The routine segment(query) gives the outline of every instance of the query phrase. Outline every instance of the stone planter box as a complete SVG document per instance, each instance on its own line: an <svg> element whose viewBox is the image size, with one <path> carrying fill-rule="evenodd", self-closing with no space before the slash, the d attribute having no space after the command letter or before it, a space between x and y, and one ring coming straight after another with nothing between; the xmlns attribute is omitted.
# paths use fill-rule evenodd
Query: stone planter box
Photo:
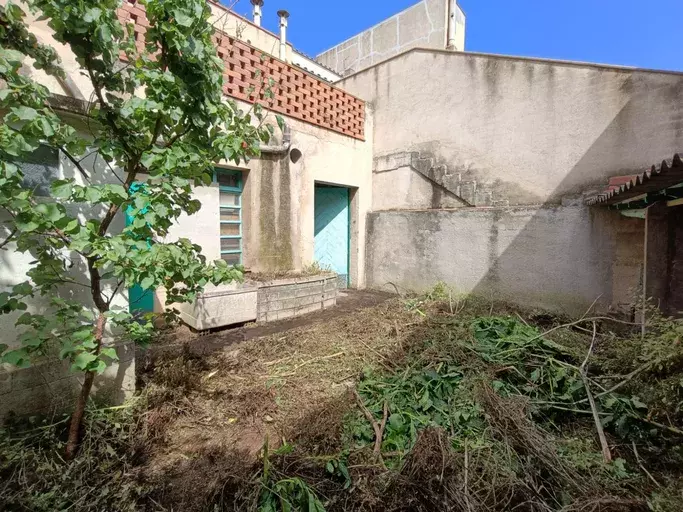
<svg viewBox="0 0 683 512"><path fill-rule="evenodd" d="M292 318L328 308L336 305L338 286L337 274L332 273L309 277L282 279L260 283L258 291L258 322L267 322Z"/></svg>
<svg viewBox="0 0 683 512"><path fill-rule="evenodd" d="M190 304L185 303L176 305L179 311L182 321L194 329L200 331L253 321L257 320L257 300L258 286L251 283L240 284L232 283L228 285L213 287L207 287L203 293L199 295L194 303Z"/></svg>

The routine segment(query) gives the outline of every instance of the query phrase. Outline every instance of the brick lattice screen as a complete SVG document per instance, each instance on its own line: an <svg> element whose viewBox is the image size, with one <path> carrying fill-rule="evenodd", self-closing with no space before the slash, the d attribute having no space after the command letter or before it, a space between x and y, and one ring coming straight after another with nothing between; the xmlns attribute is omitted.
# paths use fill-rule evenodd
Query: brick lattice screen
<svg viewBox="0 0 683 512"><path fill-rule="evenodd" d="M363 101L306 73L222 32L217 31L214 35L218 56L223 60L225 67L224 93L228 96L252 103L258 100L266 108L272 111L338 132L364 141L364 124L365 110ZM149 25L143 5L139 5L133 0L125 0L118 13L120 21L124 23L134 23L137 44L139 49L143 49L145 33ZM271 78L274 84L271 88L273 94L273 98L266 98L263 84L270 83Z"/></svg>

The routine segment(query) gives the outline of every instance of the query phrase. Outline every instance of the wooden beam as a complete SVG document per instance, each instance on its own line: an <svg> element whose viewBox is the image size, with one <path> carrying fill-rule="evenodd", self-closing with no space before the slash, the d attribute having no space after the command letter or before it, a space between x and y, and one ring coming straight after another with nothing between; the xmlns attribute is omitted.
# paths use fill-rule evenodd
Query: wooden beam
<svg viewBox="0 0 683 512"><path fill-rule="evenodd" d="M679 198L677 199L668 201L667 204L668 207L672 207L679 206L683 205L683 198Z"/></svg>

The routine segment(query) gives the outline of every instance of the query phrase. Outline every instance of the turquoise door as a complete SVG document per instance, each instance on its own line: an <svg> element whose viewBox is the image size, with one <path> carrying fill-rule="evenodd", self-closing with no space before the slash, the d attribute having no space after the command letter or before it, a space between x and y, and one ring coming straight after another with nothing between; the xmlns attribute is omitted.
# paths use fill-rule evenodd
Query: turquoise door
<svg viewBox="0 0 683 512"><path fill-rule="evenodd" d="M143 290L142 287L136 284L131 288L129 290L129 311L132 313L154 313L154 295L153 290ZM134 219L130 214L131 208L129 207L126 211L126 226L131 225ZM133 183L130 188L135 191L144 185L140 183ZM143 209L142 214L147 212Z"/></svg>
<svg viewBox="0 0 683 512"><path fill-rule="evenodd" d="M315 259L322 267L330 269L338 274L340 279L340 285L346 287L349 283L350 223L349 189L341 187L315 185Z"/></svg>

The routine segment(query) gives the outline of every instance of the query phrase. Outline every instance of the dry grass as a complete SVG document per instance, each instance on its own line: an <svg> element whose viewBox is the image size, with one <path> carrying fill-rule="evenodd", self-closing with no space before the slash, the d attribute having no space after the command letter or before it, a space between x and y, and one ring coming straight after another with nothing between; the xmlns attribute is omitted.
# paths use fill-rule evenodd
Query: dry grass
<svg viewBox="0 0 683 512"><path fill-rule="evenodd" d="M390 366L402 352L401 327L425 322L424 317L409 311L400 300L391 300L381 305L324 323L250 341L241 346L220 352L200 362L187 356L160 363L154 371L152 390L175 390L181 396L163 394L154 402L165 405L152 413L164 418L149 418L165 422L163 442L154 446L148 465L152 474L176 473L179 464L200 458L207 453L241 453L248 460L255 461L266 440L275 448L284 441L300 441L313 451L317 445L326 450L340 442L340 430L343 416L353 403L347 391L367 367Z"/></svg>
<svg viewBox="0 0 683 512"><path fill-rule="evenodd" d="M146 416L154 438L141 474L151 489L149 511L157 504L188 512L256 509L264 483L263 445L272 453L280 447L294 445L293 452L272 456L273 472L283 478L299 477L309 484L321 497L328 511L365 510L407 511L454 510L472 511L525 510L533 511L574 510L644 510L645 501L623 492L618 481L608 490L595 476L579 470L557 451L563 435L581 435L591 446L592 430L584 424L565 425L566 432L548 431L553 425L533 422L528 400L522 396L503 398L489 386L494 377L507 369L481 362L462 341L471 338L471 318L493 314L517 315L521 311L468 299L467 304L450 298L446 300L396 299L332 320L249 341L199 359L188 350L181 357L173 356L157 365L147 392L153 405ZM483 443L453 449L453 432L430 426L420 432L413 448L401 454L400 464L386 465L368 449L350 449L344 430L354 415L361 417L350 389L373 374L404 376L417 367L432 368L453 362L467 366L475 379L471 394L482 408L487 427L481 436ZM586 352L587 335L576 329L554 330L552 338L580 358ZM343 454L354 483L348 491L340 480L326 471L327 462ZM548 316L536 316L527 312L522 320L556 327L558 319ZM563 507L559 498L571 496L571 504Z"/></svg>

